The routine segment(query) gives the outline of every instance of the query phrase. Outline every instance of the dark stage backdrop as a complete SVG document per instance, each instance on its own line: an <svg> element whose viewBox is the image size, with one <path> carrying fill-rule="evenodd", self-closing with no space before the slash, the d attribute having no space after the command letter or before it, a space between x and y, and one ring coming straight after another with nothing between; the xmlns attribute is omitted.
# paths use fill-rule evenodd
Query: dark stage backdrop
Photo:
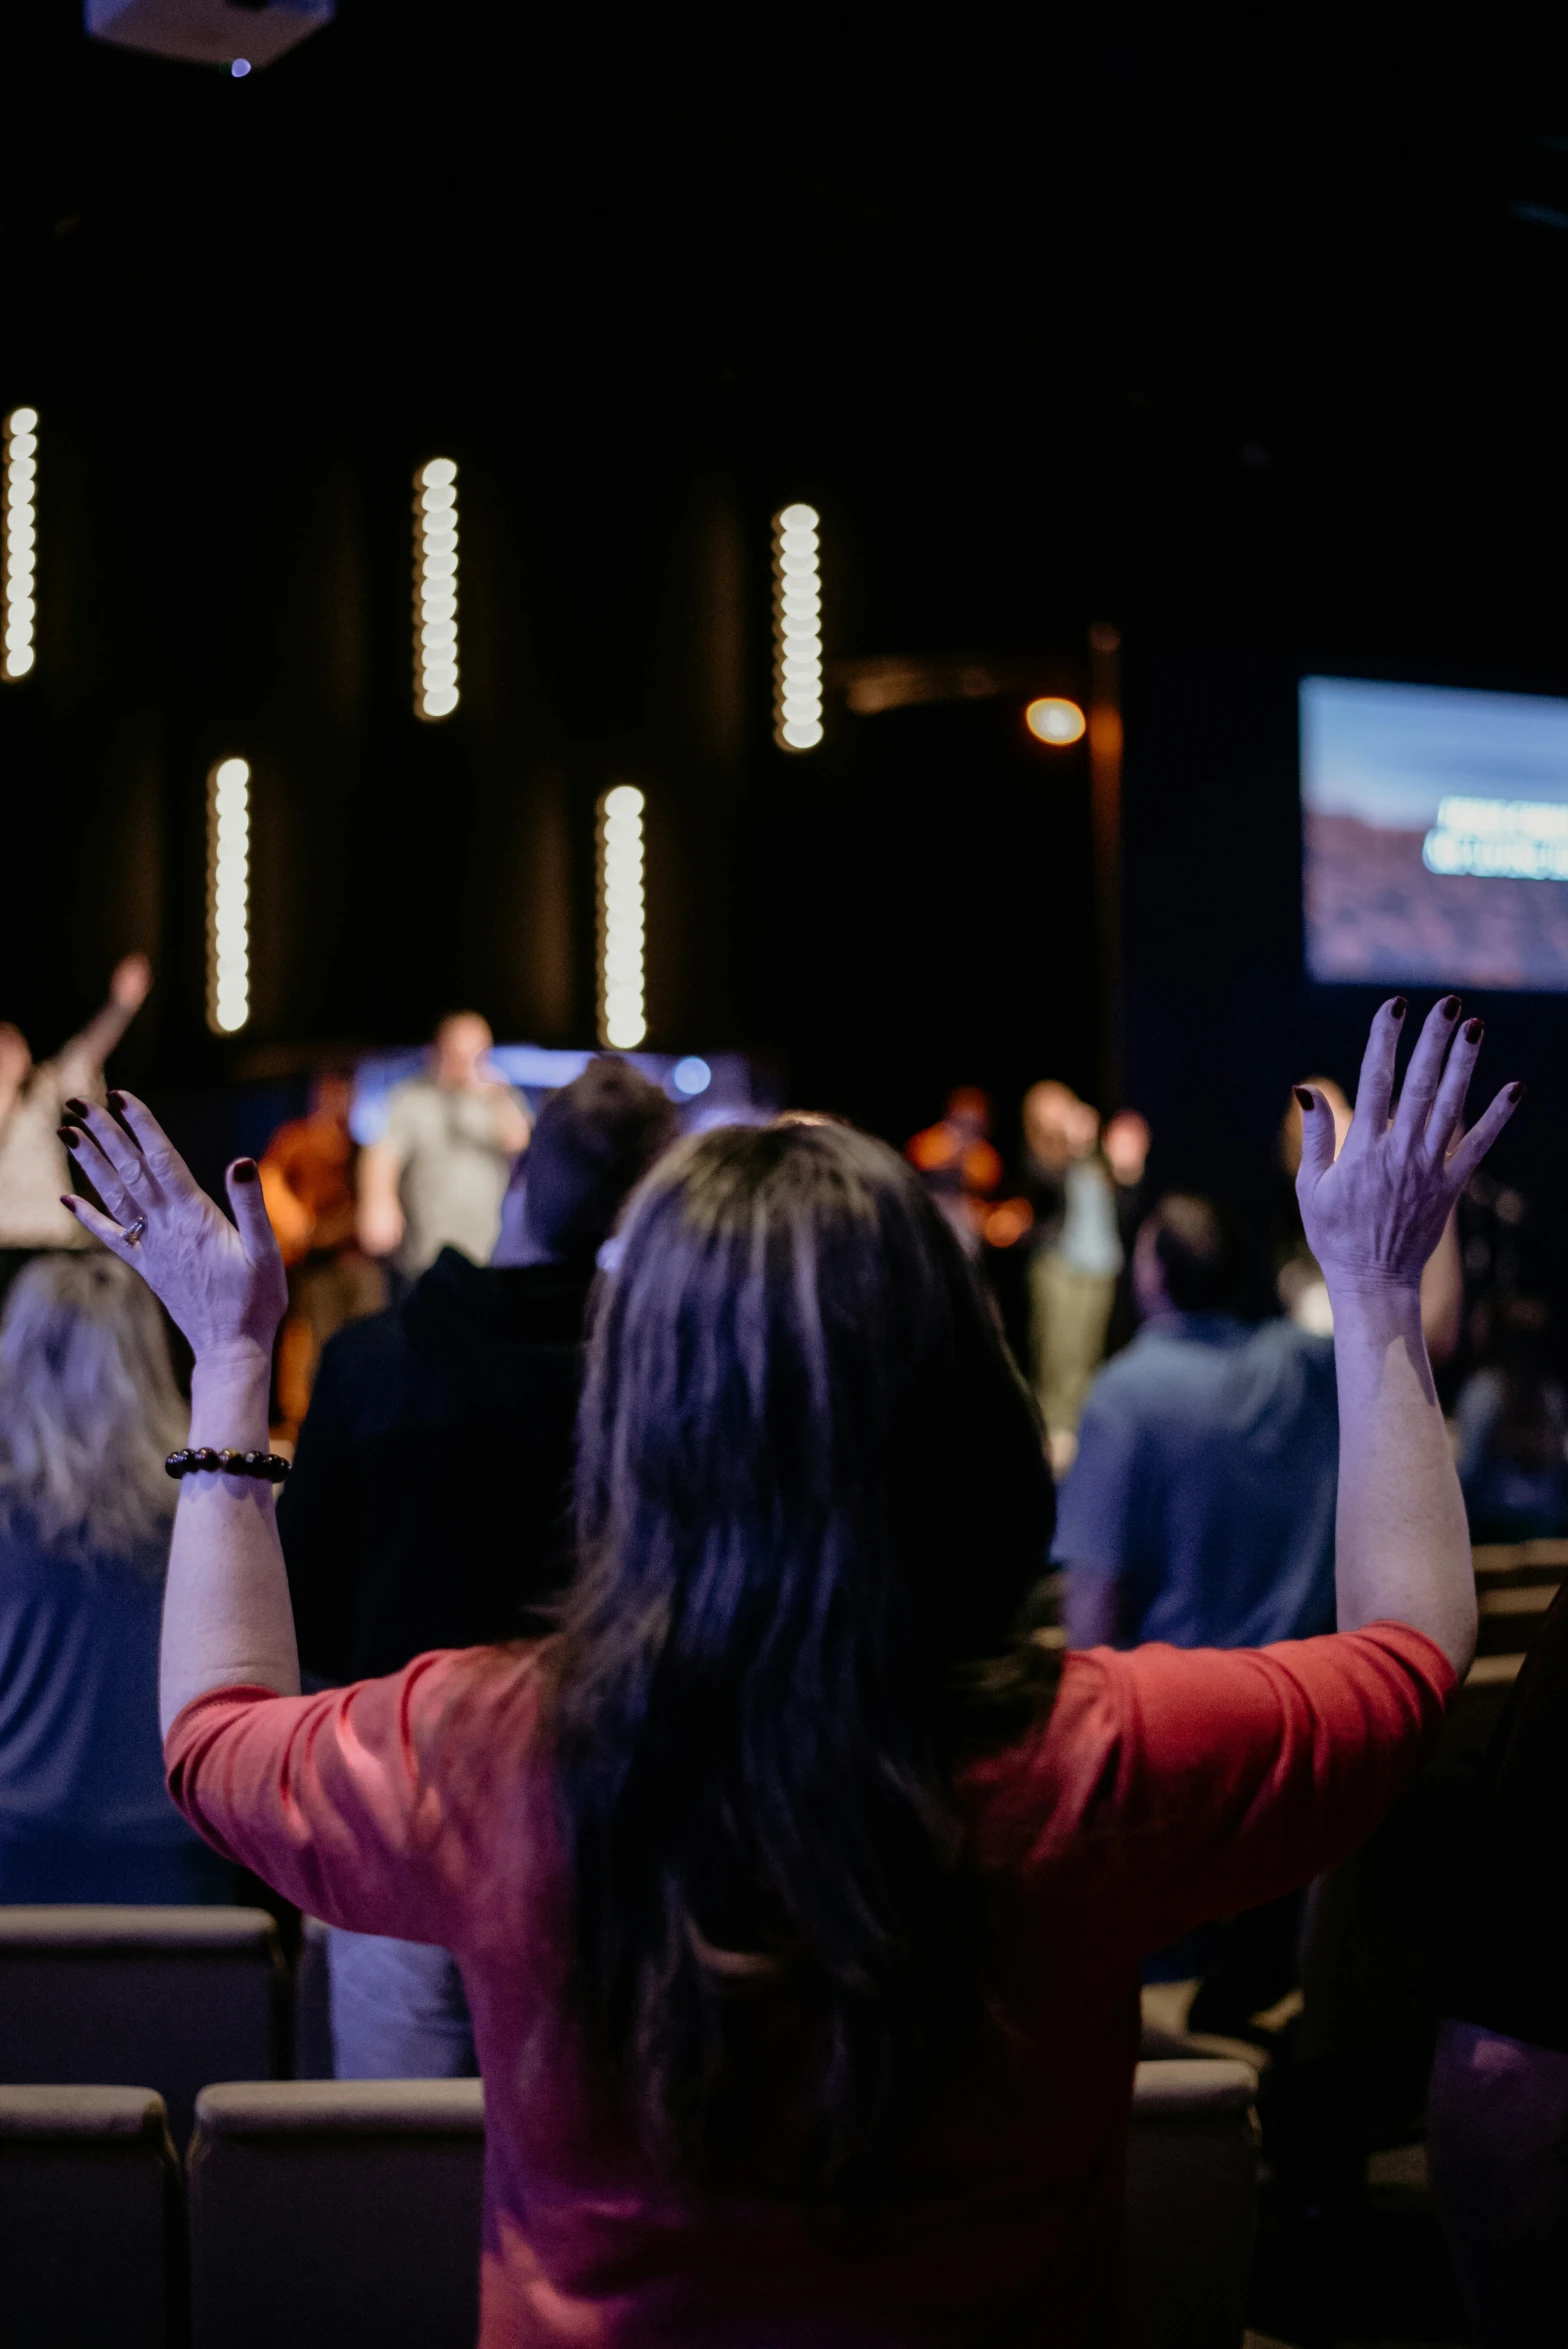
<svg viewBox="0 0 1568 2349"><path fill-rule="evenodd" d="M171 1097L277 1082L330 1044L406 1040L466 998L513 1036L584 1039L593 1010L592 806L610 781L649 792L651 1023L662 1045L749 1045L784 1062L792 1090L903 1138L960 1081L990 1085L1010 1145L1022 1086L1048 1072L1091 1090L1097 1064L1084 759L1028 744L1015 700L851 716L835 702L823 752L790 760L769 739L768 520L797 497L823 511L828 659L998 657L1072 690L1091 621L1122 627L1127 701L1125 1094L1153 1117L1163 1178L1204 1183L1265 1214L1278 1103L1305 1066L1350 1074L1366 1004L1302 983L1292 733L1294 668L1565 689L1559 544L1568 490L1559 390L1568 170L1532 61L1468 44L1413 96L1408 43L1348 75L1332 42L1300 50L1290 75L1185 19L1144 31L1115 15L1010 28L1005 62L983 16L924 42L839 18L778 45L666 22L345 0L336 26L244 82L84 42L71 0L50 0L7 26L9 118L0 153L0 404L40 408L40 665L0 695L0 1006L47 1048L92 1008L115 954L145 944L160 977L121 1066ZM237 1044L211 1040L201 1019L205 773L233 751L255 769L255 1020ZM410 475L435 452L460 464L463 705L449 724L421 728L410 713ZM1537 1087L1503 1154L1537 1194L1560 1187L1565 1142L1555 1083L1562 1004L1490 1004L1491 1066Z"/></svg>

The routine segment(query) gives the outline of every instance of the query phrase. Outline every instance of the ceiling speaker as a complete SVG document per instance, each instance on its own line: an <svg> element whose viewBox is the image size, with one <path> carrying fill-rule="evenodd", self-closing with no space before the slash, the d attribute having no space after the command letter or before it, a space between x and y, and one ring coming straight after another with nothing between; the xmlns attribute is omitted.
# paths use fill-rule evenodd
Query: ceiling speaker
<svg viewBox="0 0 1568 2349"><path fill-rule="evenodd" d="M334 18L336 0L85 0L85 27L90 36L141 51L198 63L261 69Z"/></svg>

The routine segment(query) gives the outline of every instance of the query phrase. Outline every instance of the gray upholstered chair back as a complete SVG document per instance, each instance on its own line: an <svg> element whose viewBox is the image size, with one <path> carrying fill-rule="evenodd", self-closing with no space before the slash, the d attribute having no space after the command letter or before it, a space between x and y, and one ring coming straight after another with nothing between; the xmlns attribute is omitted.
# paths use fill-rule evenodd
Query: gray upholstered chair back
<svg viewBox="0 0 1568 2349"><path fill-rule="evenodd" d="M309 2081L218 2084L201 2092L188 2160L193 2349L342 2349L346 2341L374 2342L378 2349L471 2349L477 2331L483 2154L482 2085L470 2080L339 2082Z"/></svg>
<svg viewBox="0 0 1568 2349"><path fill-rule="evenodd" d="M113 2349L164 2349L183 2338L183 2251L180 2180L162 2099L150 2090L126 2086L23 2086L0 2087L0 2338L23 2349L74 2349L90 2343L113 2344Z"/></svg>
<svg viewBox="0 0 1568 2349"><path fill-rule="evenodd" d="M212 1907L16 1907L0 1907L0 2083L148 2083L164 2097L177 2146L189 2135L197 2091L209 2081L245 2077L265 2080L277 2074L286 1987L275 1923L261 1910Z"/></svg>
<svg viewBox="0 0 1568 2349"><path fill-rule="evenodd" d="M1245 2329L1257 2212L1259 2132L1254 2108L1258 2076L1245 2062L1216 2059L1143 2062L1137 2066L1127 2165L1127 2245L1129 2272L1147 2349L1240 2349Z"/></svg>

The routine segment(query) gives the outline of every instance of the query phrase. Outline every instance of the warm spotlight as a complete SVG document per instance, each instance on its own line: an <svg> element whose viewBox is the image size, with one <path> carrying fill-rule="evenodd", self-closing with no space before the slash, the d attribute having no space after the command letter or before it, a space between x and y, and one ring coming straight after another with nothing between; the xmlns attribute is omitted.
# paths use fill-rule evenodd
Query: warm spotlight
<svg viewBox="0 0 1568 2349"><path fill-rule="evenodd" d="M1086 732L1086 717L1077 703L1063 697L1049 696L1034 700L1026 707L1025 718L1029 729L1036 738L1054 747L1067 746L1080 740Z"/></svg>
<svg viewBox="0 0 1568 2349"><path fill-rule="evenodd" d="M644 794L632 785L620 785L607 792L600 801L598 835L599 897L599 1031L602 1044L622 1051L641 1045L647 1033L645 987Z"/></svg>
<svg viewBox="0 0 1568 2349"><path fill-rule="evenodd" d="M4 533L0 564L0 613L3 617L3 650L0 654L0 677L16 681L35 667L37 410L19 406L5 418L3 468Z"/></svg>
<svg viewBox="0 0 1568 2349"><path fill-rule="evenodd" d="M414 694L416 715L433 721L450 715L458 706L457 556L457 521L456 464L438 457L424 464L415 475L414 588Z"/></svg>
<svg viewBox="0 0 1568 2349"><path fill-rule="evenodd" d="M774 520L775 738L781 747L797 751L815 748L822 740L822 655L818 513L810 505L795 503L782 510Z"/></svg>
<svg viewBox="0 0 1568 2349"><path fill-rule="evenodd" d="M230 1035L245 1027L250 1015L248 940L249 926L250 768L244 759L230 756L217 764L209 775L207 992L209 1025L217 1034Z"/></svg>

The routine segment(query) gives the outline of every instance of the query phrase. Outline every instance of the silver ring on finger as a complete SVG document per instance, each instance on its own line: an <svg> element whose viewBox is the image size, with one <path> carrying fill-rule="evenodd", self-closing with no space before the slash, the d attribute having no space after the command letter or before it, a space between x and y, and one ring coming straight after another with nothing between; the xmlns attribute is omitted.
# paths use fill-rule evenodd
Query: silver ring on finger
<svg viewBox="0 0 1568 2349"><path fill-rule="evenodd" d="M136 1244L140 1242L148 1228L147 1217L139 1216L129 1225L122 1227L121 1238L128 1244Z"/></svg>

